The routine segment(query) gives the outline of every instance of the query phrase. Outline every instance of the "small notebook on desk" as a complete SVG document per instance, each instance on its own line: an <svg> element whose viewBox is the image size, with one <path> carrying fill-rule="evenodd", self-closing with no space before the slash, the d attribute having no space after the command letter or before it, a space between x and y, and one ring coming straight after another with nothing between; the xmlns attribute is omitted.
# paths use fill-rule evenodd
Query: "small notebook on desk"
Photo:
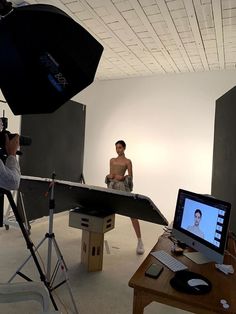
<svg viewBox="0 0 236 314"><path fill-rule="evenodd" d="M181 271L179 270L184 270L188 269L188 267L178 260L163 250L158 250L160 251L151 252L150 254L152 255L171 270L174 272Z"/></svg>

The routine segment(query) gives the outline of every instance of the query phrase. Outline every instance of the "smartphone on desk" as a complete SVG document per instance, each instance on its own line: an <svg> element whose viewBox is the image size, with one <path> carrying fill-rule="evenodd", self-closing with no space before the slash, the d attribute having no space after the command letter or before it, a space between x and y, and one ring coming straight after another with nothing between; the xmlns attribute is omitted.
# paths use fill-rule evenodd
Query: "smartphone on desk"
<svg viewBox="0 0 236 314"><path fill-rule="evenodd" d="M158 278L162 271L163 271L163 267L162 265L153 263L153 264L150 265L145 272L145 276L147 276L153 278Z"/></svg>

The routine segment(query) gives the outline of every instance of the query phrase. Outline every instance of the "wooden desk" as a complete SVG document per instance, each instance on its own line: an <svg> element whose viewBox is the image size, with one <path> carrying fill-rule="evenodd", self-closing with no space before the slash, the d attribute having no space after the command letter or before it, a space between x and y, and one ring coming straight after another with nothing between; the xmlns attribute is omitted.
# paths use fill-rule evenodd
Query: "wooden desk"
<svg viewBox="0 0 236 314"><path fill-rule="evenodd" d="M158 279L153 279L145 276L144 274L146 269L153 263L158 262L150 253L129 281L129 286L134 289L133 304L133 314L143 314L144 308L149 304L154 301L178 308L195 313L204 314L221 313L236 314L236 263L234 259L228 255L225 258L224 264L232 264L235 270L235 274L226 275L216 269L214 263L210 263L202 265L196 264L184 256L176 257L182 262L192 271L201 274L207 278L212 282L212 289L209 293L202 295L192 295L179 292L172 288L168 281L175 275L166 266ZM152 251L163 250L171 254L171 249L172 243L164 234L159 239ZM225 310L220 302L221 299L225 299L230 306L229 309Z"/></svg>

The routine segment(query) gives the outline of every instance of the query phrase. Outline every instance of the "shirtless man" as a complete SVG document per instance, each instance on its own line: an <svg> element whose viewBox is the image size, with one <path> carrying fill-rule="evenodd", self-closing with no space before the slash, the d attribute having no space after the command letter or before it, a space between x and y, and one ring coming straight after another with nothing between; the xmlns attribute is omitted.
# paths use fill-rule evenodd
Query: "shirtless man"
<svg viewBox="0 0 236 314"><path fill-rule="evenodd" d="M192 226L188 226L187 230L192 233L204 239L204 234L200 229L200 227L199 227L202 216L202 213L200 209L196 209L194 213L194 224Z"/></svg>
<svg viewBox="0 0 236 314"><path fill-rule="evenodd" d="M133 180L132 164L131 160L126 158L124 152L126 148L126 143L122 140L118 140L115 144L118 157L115 158L111 158L110 163L110 172L107 176L107 184L108 188L124 191L131 192L133 187L132 178ZM141 234L140 225L138 219L131 218L132 224L134 228L138 241L136 252L138 254L144 254L144 248L143 243L141 238ZM128 174L126 176L125 174L127 170Z"/></svg>

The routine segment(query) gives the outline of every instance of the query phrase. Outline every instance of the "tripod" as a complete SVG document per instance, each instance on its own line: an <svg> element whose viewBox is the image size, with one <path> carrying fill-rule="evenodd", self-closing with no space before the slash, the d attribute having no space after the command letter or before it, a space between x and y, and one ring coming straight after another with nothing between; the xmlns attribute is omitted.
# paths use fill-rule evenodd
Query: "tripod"
<svg viewBox="0 0 236 314"><path fill-rule="evenodd" d="M54 191L55 179L55 174L53 173L51 182L49 188L50 193L49 210L49 228L48 233L46 233L44 237L37 246L33 250L33 244L30 239L21 220L15 204L14 202L15 211L13 208L13 211L21 229L27 244L27 248L29 248L31 255L26 259L9 280L8 282L10 282L18 275L27 280L32 282L32 280L20 271L32 256L35 262L36 261L36 265L40 274L40 279L43 281L49 292L51 300L55 309L55 310L59 310L54 300L52 295L52 291L56 289L66 282L68 289L73 305L75 313L78 314L78 312L75 301L73 297L72 290L70 286L67 272L68 270L61 252L55 238L55 234L53 232L53 218L55 207ZM44 274L37 260L35 253L39 248L46 240L48 240L47 267L46 274ZM65 279L55 286L53 286L55 280L59 269L61 269ZM51 272L52 254L52 248L54 247L57 258L57 262L53 272ZM9 192L11 196L12 197L11 193Z"/></svg>

